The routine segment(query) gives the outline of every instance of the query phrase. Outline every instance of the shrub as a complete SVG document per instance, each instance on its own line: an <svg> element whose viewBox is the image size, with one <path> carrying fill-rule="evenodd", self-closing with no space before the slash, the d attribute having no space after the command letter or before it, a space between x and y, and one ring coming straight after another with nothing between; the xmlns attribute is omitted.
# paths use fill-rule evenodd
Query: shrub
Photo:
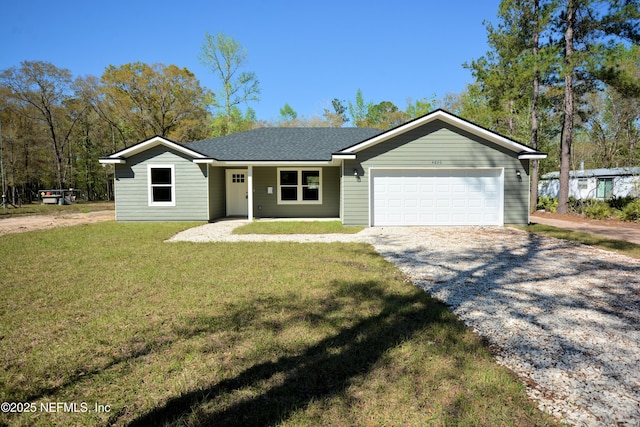
<svg viewBox="0 0 640 427"><path fill-rule="evenodd" d="M558 204L558 200L555 198L553 198L545 196L541 196L538 200L537 208L539 209L543 209L546 211L554 213L556 212Z"/></svg>
<svg viewBox="0 0 640 427"><path fill-rule="evenodd" d="M585 205L589 202L588 200L578 199L572 196L570 196L568 202L570 211L579 214L583 214L584 212Z"/></svg>
<svg viewBox="0 0 640 427"><path fill-rule="evenodd" d="M613 197L609 200L608 201L609 206L614 209L621 210L622 210L627 206L632 203L637 201L639 200L635 197L630 195L629 196L621 197Z"/></svg>
<svg viewBox="0 0 640 427"><path fill-rule="evenodd" d="M620 218L625 221L633 221L640 222L640 199L627 204L622 210L621 215L620 213Z"/></svg>
<svg viewBox="0 0 640 427"><path fill-rule="evenodd" d="M614 210L612 210L607 202L595 200L588 205L584 207L584 215L589 218L596 219L605 219L609 218L614 215Z"/></svg>

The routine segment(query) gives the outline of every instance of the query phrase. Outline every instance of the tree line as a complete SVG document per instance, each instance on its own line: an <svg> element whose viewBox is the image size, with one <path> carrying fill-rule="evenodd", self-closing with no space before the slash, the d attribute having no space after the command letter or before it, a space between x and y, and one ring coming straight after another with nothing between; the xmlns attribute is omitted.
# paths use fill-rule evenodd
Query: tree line
<svg viewBox="0 0 640 427"><path fill-rule="evenodd" d="M640 49L640 9L638 0L502 0L499 7L497 25L486 24L490 52L464 65L473 73L475 81L464 94L452 100L452 107L463 116L549 153L549 158L540 164L532 160L531 206L536 207L538 174L551 170L560 170L559 213L566 213L569 206L569 172L583 164L586 168L640 166Z"/></svg>
<svg viewBox="0 0 640 427"><path fill-rule="evenodd" d="M246 70L247 52L235 39L224 34L206 34L199 58L220 84L213 91L203 86L190 70L173 65L136 63L107 67L101 76L74 77L70 71L42 61L29 61L0 72L0 152L3 163L3 189L14 203L32 201L40 188L79 188L89 200L113 198L110 171L98 165L97 158L157 135L183 143L266 126L350 126L389 129L439 107L551 155L542 163L532 162L532 207L536 206L537 175L554 170L561 170L560 213L568 200L568 172L583 163L586 168L640 166L640 14L637 0L503 0L499 7L496 24L486 23L489 52L465 64L475 79L462 93L451 93L438 100L435 96L409 100L403 110L389 101L369 101L358 88L353 100L333 99L320 117L300 118L294 108L286 102L277 119L269 121L257 118L249 103L259 101L260 85L256 74Z"/></svg>

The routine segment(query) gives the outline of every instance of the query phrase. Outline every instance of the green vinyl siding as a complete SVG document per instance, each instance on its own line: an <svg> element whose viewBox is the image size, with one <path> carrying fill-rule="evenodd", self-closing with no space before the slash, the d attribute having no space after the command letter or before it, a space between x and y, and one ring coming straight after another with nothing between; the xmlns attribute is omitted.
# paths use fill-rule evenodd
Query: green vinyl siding
<svg viewBox="0 0 640 427"><path fill-rule="evenodd" d="M345 160L343 183L344 198L343 221L344 225L369 225L369 168L414 168L435 169L474 168L504 168L504 224L527 224L529 205L529 166L528 161L518 159L515 153L441 121L435 121L368 148L358 153L356 160ZM520 171L521 179L517 178L516 171ZM355 168L358 172L358 178L353 173Z"/></svg>
<svg viewBox="0 0 640 427"><path fill-rule="evenodd" d="M340 167L322 167L322 204L278 204L277 200L278 192L278 167L253 167L253 182L254 216L258 218L331 218L338 218L340 207ZM291 166L287 165L282 168L317 169L317 166ZM273 187L273 194L268 194L267 187Z"/></svg>
<svg viewBox="0 0 640 427"><path fill-rule="evenodd" d="M128 158L126 164L118 164L115 169L116 219L120 221L205 221L209 219L207 194L208 188L207 166L192 163L192 159L162 145L158 145L143 152ZM148 164L157 165L173 165L175 173L175 206L149 206L148 169Z"/></svg>
<svg viewBox="0 0 640 427"><path fill-rule="evenodd" d="M209 167L209 211L210 213L209 220L212 220L226 216L225 178L225 169L220 167Z"/></svg>

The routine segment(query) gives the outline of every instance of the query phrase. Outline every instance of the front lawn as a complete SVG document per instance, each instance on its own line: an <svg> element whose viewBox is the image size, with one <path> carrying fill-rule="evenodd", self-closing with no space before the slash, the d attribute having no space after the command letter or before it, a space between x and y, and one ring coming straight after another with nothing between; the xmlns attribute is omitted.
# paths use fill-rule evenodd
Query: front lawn
<svg viewBox="0 0 640 427"><path fill-rule="evenodd" d="M365 227L357 226L343 226L340 221L255 221L233 230L232 234L337 234L355 234L363 230Z"/></svg>
<svg viewBox="0 0 640 427"><path fill-rule="evenodd" d="M236 243L162 243L166 239L189 225L176 223L130 224L104 223L0 236L0 294L0 399L28 413L0 413L0 425L484 425L538 426L554 424L525 395L523 388L507 371L495 364L479 338L466 328L442 305L411 284L399 271L364 244Z"/></svg>

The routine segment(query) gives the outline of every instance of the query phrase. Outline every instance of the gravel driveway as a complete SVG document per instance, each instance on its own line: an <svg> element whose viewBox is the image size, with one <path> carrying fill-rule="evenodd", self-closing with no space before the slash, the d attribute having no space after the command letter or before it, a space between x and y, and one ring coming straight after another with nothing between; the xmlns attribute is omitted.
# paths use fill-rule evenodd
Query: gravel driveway
<svg viewBox="0 0 640 427"><path fill-rule="evenodd" d="M640 260L609 252L555 239L531 235L519 230L498 227L432 228L369 228L355 235L231 236L229 231L243 222L230 221L209 224L180 233L170 240L213 241L359 241L372 244L381 255L404 271L414 283L443 301L474 330L487 339L499 363L514 371L526 385L529 396L538 401L540 408L578 426L640 426Z"/></svg>

